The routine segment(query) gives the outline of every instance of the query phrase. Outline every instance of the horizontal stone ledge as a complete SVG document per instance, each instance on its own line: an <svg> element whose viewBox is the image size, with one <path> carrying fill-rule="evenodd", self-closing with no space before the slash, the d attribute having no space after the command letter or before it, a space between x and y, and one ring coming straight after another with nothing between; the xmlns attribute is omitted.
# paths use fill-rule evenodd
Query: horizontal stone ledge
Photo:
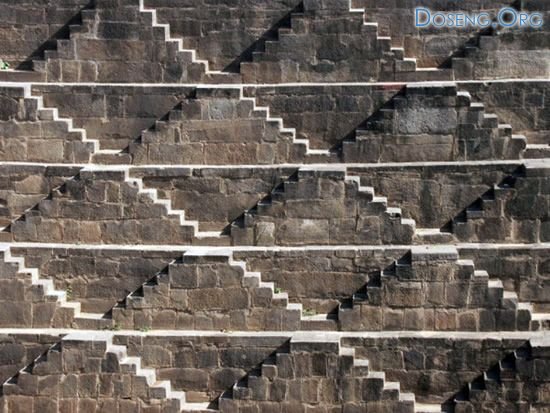
<svg viewBox="0 0 550 413"><path fill-rule="evenodd" d="M492 160L470 161L447 161L407 162L354 163L308 164L295 164L287 163L263 165L244 164L226 165L180 164L176 164L164 165L160 164L140 165L109 165L89 163L82 163L78 164L66 163L20 162L0 162L0 166L21 167L60 168L86 168L87 170L110 171L122 171L129 170L133 172L149 171L156 169L170 171L176 171L187 172L193 170L210 170L261 169L267 169L302 168L306 167L311 170L316 168L323 169L330 169L347 168L349 172L364 169L374 169L414 167L441 167L503 165L524 165L528 167L548 167L548 159L541 159L515 160Z"/></svg>
<svg viewBox="0 0 550 413"><path fill-rule="evenodd" d="M547 331L526 331L486 332L444 331L392 331L370 332L302 331L265 331L259 332L241 331L222 332L218 331L182 330L154 330L143 332L132 330L105 331L44 328L0 328L0 336L13 335L42 335L63 337L69 334L77 334L85 338L99 337L104 338L121 336L142 337L169 337L188 338L200 337L216 339L222 338L273 339L297 339L301 341L314 341L318 342L327 341L332 342L341 339L360 339L364 338L383 339L408 339L412 338L423 339L481 340L511 340L545 339L549 336Z"/></svg>
<svg viewBox="0 0 550 413"><path fill-rule="evenodd" d="M420 244L398 245L320 245L292 246L288 247L280 246L202 246L183 245L157 244L152 245L144 244L76 244L66 243L12 242L10 243L0 243L0 251L9 247L16 248L70 249L81 250L91 250L166 251L184 252L209 249L208 250L213 252L220 251L245 252L273 252L332 251L408 251L415 247L421 246ZM429 244L430 247L446 246L455 247L459 250L466 249L539 250L543 250L550 249L550 242L526 244L516 243L467 243L445 244Z"/></svg>
<svg viewBox="0 0 550 413"><path fill-rule="evenodd" d="M262 88L285 87L313 87L336 86L385 86L426 85L449 86L465 84L515 83L544 82L550 82L549 78L516 78L473 80L447 81L433 80L435 81L425 81L407 82L403 81L383 82L297 82L275 83L263 83L259 84L251 83L218 84L200 83L120 83L114 82L110 83L94 82L50 82L28 81L21 82L9 81L0 82L0 87L6 86L15 87L27 85L36 86L64 86L101 87L125 87L130 88L134 87L147 88L189 88L204 87L221 89L226 88Z"/></svg>

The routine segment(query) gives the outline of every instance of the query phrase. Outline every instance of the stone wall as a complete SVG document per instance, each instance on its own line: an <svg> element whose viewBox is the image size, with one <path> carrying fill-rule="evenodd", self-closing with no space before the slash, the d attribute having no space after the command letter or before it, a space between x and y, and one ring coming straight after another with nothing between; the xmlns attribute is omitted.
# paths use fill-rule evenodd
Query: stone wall
<svg viewBox="0 0 550 413"><path fill-rule="evenodd" d="M498 159L518 159L526 144L525 137L513 134L512 128L508 125L502 125L497 116L487 113L482 103L473 101L470 94L452 86L441 84L422 84L407 86L371 116L361 128L355 131L355 138L343 141L342 159L346 162L389 162Z"/></svg>
<svg viewBox="0 0 550 413"><path fill-rule="evenodd" d="M272 285L263 283L260 275L246 271L246 262L233 262L231 254L212 252L205 256L191 252L185 252L182 260L170 264L166 272L158 276L126 299L114 309L112 315L115 325L128 329L195 330L248 331L292 331L300 329L301 308L291 308L287 296L278 292Z"/></svg>
<svg viewBox="0 0 550 413"><path fill-rule="evenodd" d="M252 52L262 50L267 39L271 40L277 37L277 29L288 25L288 14L301 2L297 0L275 0L260 2L256 0L223 0L214 4L208 1L203 1L199 3L191 1L180 1L176 3L164 0L145 0L145 6L155 8L158 15L159 21L170 24L172 36L183 39L184 48L197 49L199 57L208 60L211 64L213 69L218 70L239 71L240 62L252 60Z"/></svg>
<svg viewBox="0 0 550 413"><path fill-rule="evenodd" d="M257 205L253 210L247 211L241 219L232 224L231 235L233 245L326 245L349 244L409 244L412 240L415 228L414 222L402 219L399 210L388 208L386 199L375 195L371 188L360 187L358 182L347 177L345 168L308 168L304 167L272 192L269 198Z"/></svg>
<svg viewBox="0 0 550 413"><path fill-rule="evenodd" d="M129 355L142 357L144 365L157 370L159 379L170 380L175 389L186 391L187 396L190 401L214 400L223 392L227 390L280 347L288 341L289 337L284 335L275 333L258 337L240 335L210 338L194 336L126 336L120 335L115 337L114 342L128 346Z"/></svg>
<svg viewBox="0 0 550 413"><path fill-rule="evenodd" d="M86 129L88 138L100 140L102 149L124 149L133 141L139 138L142 131L153 127L156 121L166 116L169 112L192 92L192 88L158 87L153 88L141 87L119 87L95 85L91 86L76 86L68 87L49 85L34 85L32 89L33 93L43 97L45 106L58 108L60 116L73 119L75 127Z"/></svg>
<svg viewBox="0 0 550 413"><path fill-rule="evenodd" d="M130 145L129 152L134 164L208 164L212 165L245 164L269 164L290 162L303 159L307 147L294 144L293 134L281 130L280 122L273 120L267 120L267 110L257 110L253 101L240 99L241 95L240 89L207 89L202 87L196 89L193 99L184 100L176 110L172 110L165 121L157 121L154 130L143 133L139 141Z"/></svg>
<svg viewBox="0 0 550 413"><path fill-rule="evenodd" d="M426 403L442 403L452 396L465 384L473 380L480 372L492 366L507 354L523 344L525 340L521 339L508 339L488 338L481 340L455 334L454 339L437 337L427 338L404 337L399 339L379 337L355 338L343 338L343 344L356 348L356 355L363 358L367 358L373 369L385 371L388 379L400 382L402 391L413 391L418 401Z"/></svg>
<svg viewBox="0 0 550 413"><path fill-rule="evenodd" d="M387 249L383 248L373 249L351 249L347 250L311 249L306 252L302 250L292 251L249 251L235 252L235 258L245 260L249 270L261 272L263 281L273 282L280 291L287 293L291 302L301 302L304 309L309 310L315 314L326 314L334 311L341 301L348 299L357 291L366 284L369 279L405 254L408 250L396 248Z"/></svg>
<svg viewBox="0 0 550 413"><path fill-rule="evenodd" d="M404 217L414 219L418 228L439 228L445 225L451 219L460 213L464 206L472 203L488 190L519 167L519 163L492 163L482 164L468 163L464 164L452 163L444 163L439 165L435 164L427 165L412 165L408 164L391 166L351 167L348 170L351 175L357 175L361 177L362 185L372 186L377 193L386 195L390 204L400 206Z"/></svg>
<svg viewBox="0 0 550 413"><path fill-rule="evenodd" d="M256 97L258 104L269 106L273 115L282 117L286 126L297 128L297 137L310 140L314 148L327 148L340 146L345 139L354 139L356 129L362 129L373 114L381 109L386 109L394 96L405 93L403 87L398 85L373 86L365 85L349 86L333 85L325 86L261 86L245 89L245 94ZM535 136L540 135L540 143L547 143L545 117L546 110L545 99L548 82L542 81L522 82L521 81L476 83L459 83L457 89L467 91L472 95L472 101L485 104L485 113L496 113L499 123L510 124L514 134L526 135L530 143L536 143Z"/></svg>
<svg viewBox="0 0 550 413"><path fill-rule="evenodd" d="M12 68L30 68L32 59L41 58L44 51L55 49L57 39L62 39L68 37L68 24L80 21L79 12L89 4L91 0L50 0L46 1L28 0L13 2L2 2L2 13L0 17L0 37L2 41L0 47L0 59L9 62Z"/></svg>
<svg viewBox="0 0 550 413"><path fill-rule="evenodd" d="M436 0L432 1L425 1L420 4L413 1L406 1L396 4L385 2L381 0L374 1L354 0L353 5L357 7L364 7L366 20L378 23L381 35L391 36L393 45L397 47L404 47L407 56L419 59L421 66L431 67L440 65L448 60L451 55L460 51L466 44L475 42L481 32L480 28L472 27L453 28L439 27L429 27L419 28L415 27L415 7L426 8L434 12L439 11L447 13L454 13L459 12L472 14L486 12L494 17L501 8L512 6L512 1L461 1L460 4ZM527 49L544 49L544 34L539 30L530 31L529 36L521 36L527 29L515 30L503 29L501 34L517 45L521 45ZM543 2L524 2L521 7L523 11L534 12L547 12L547 8ZM521 41L526 38L531 40L528 45Z"/></svg>
<svg viewBox="0 0 550 413"><path fill-rule="evenodd" d="M92 313L106 313L118 302L134 291L160 271L166 268L170 262L181 256L181 252L98 249L82 249L17 247L13 249L13 255L25 257L26 267L38 269L42 278L53 280L56 289L69 292L69 300L81 302L82 311Z"/></svg>
<svg viewBox="0 0 550 413"><path fill-rule="evenodd" d="M497 114L501 122L510 124L515 132L525 135L530 143L548 144L550 141L548 137L550 126L548 121L550 88L550 82L536 81L527 81L523 82L491 82L470 84L466 83L460 84L461 88L468 90L475 98L484 103L488 110Z"/></svg>
<svg viewBox="0 0 550 413"><path fill-rule="evenodd" d="M67 182L52 194L51 199L42 200L34 210L25 212L25 219L13 223L11 227L13 238L18 241L86 243L101 244L189 244L194 234L194 228L189 225L182 225L178 216L168 214L165 206L154 202L148 194L140 193L138 188L125 181L124 171L92 171L80 172L76 178Z"/></svg>
<svg viewBox="0 0 550 413"><path fill-rule="evenodd" d="M550 226L547 213L548 209L548 182L550 171L545 163L541 162L540 164L528 164L526 168L521 168L508 176L467 207L450 222L451 229L456 238L465 242L523 242L527 243L546 242L550 239Z"/></svg>
<svg viewBox="0 0 550 413"><path fill-rule="evenodd" d="M248 168L164 168L132 168L132 175L142 178L146 187L158 190L160 197L171 200L174 209L184 210L187 218L199 221L200 229L206 231L220 231L242 215L244 211L254 207L257 202L269 194L273 188L294 172L295 168L280 167L268 168L252 167ZM208 208L204 208L204 203L208 203Z"/></svg>
<svg viewBox="0 0 550 413"><path fill-rule="evenodd" d="M0 381L3 383L42 354L51 346L59 341L60 337L56 335L44 334L2 334L0 337ZM0 406L3 404L0 401Z"/></svg>
<svg viewBox="0 0 550 413"><path fill-rule="evenodd" d="M0 161L46 162L69 163L88 162L93 148L91 143L82 141L82 134L75 131L70 131L66 122L55 120L52 111L39 108L37 100L25 97L23 88L9 86L0 88Z"/></svg>
<svg viewBox="0 0 550 413"><path fill-rule="evenodd" d="M161 27L153 27L153 15L139 11L139 3L129 0L110 1L106 0L97 0L92 9L81 12L82 24L70 29L70 38L57 42L56 51L44 54L44 60L33 61L33 70L45 73L46 81L83 82L162 82L169 83L201 81L213 81L206 73L206 65L194 62L191 52L180 51L176 42L168 43L165 30ZM221 76L227 81L231 81L231 76Z"/></svg>
<svg viewBox="0 0 550 413"><path fill-rule="evenodd" d="M1 184L0 189L0 226L5 226L20 216L27 210L33 207L43 199L55 188L61 185L68 179L78 173L80 167L52 167L32 165L0 165Z"/></svg>
<svg viewBox="0 0 550 413"><path fill-rule="evenodd" d="M538 247L497 247L488 246L482 249L476 249L469 247L460 248L461 257L473 259L477 268L485 270L491 275L501 279L506 289L516 291L520 301L531 302L538 311L548 311L547 297L550 291L550 262L547 258L549 253L544 246Z"/></svg>

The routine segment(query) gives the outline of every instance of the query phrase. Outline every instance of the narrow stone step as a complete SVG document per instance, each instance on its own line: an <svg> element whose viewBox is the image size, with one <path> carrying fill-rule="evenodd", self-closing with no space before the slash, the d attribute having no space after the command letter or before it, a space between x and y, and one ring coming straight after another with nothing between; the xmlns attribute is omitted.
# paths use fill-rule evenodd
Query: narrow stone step
<svg viewBox="0 0 550 413"><path fill-rule="evenodd" d="M523 153L523 159L537 159L550 158L550 145L546 144L527 144L524 152Z"/></svg>
<svg viewBox="0 0 550 413"><path fill-rule="evenodd" d="M453 234L449 232L444 232L437 228L416 228L415 236L419 243L434 244L448 244L456 242L456 240Z"/></svg>
<svg viewBox="0 0 550 413"><path fill-rule="evenodd" d="M443 410L441 405L439 404L419 403L415 403L415 407L414 412L417 413L444 413L444 410Z"/></svg>

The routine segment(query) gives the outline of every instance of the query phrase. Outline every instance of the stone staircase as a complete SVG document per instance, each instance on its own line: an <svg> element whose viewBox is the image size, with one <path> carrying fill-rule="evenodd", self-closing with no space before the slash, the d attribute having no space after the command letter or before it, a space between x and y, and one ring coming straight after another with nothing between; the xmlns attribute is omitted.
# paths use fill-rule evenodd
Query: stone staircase
<svg viewBox="0 0 550 413"><path fill-rule="evenodd" d="M491 188L480 197L461 212L458 216L454 217L450 223L451 232L459 239L463 239L468 234L470 221L474 221L478 219L486 219L493 216L502 216L505 211L506 202L513 197L517 193L515 187L517 180L525 176L525 172L523 168L519 168L514 174L505 177L502 181Z"/></svg>
<svg viewBox="0 0 550 413"><path fill-rule="evenodd" d="M406 306L403 302L408 296L413 302L417 292L415 284L425 278L427 283L421 288L425 289L425 302L417 304L436 308L444 298L430 295L428 290L439 284L451 281L445 289L441 289L440 294L447 297L449 308L463 309L467 312L473 310L483 311L487 309L494 312L493 316L480 315L477 326L469 326L481 331L496 330L500 331L517 330L546 330L550 325L550 314L535 313L532 304L519 301L518 295L514 292L505 290L501 280L490 278L486 271L475 269L474 261L461 259L456 248L445 246L436 246L430 247L420 246L411 248L411 253L396 261L388 268L382 271L352 296L350 300L340 305L338 311L339 329L344 331L356 329L371 329L368 322L362 325L360 320L364 317L361 306L368 306L398 309ZM431 269L422 267L422 263L436 263L440 268ZM471 283L470 292L463 284L464 282ZM454 291L453 280L458 281L457 291Z"/></svg>
<svg viewBox="0 0 550 413"><path fill-rule="evenodd" d="M152 204L161 208L163 212L154 217L160 219L165 218L177 224L179 234L176 234L179 241L191 242L203 245L228 245L230 238L219 232L205 232L199 231L199 221L187 220L185 216L185 211L172 209L170 200L159 198L157 189L145 188L142 179L130 176L129 168L122 166L110 166L106 167L94 166L88 166L80 170L78 175L65 182L65 185L72 182L71 186L85 185L98 180L108 180L130 190L124 198L125 202L133 202L137 204ZM21 218L13 222L9 227L5 229L5 233L21 240L26 239L25 228L30 225L48 225L43 222L52 219L49 206L51 199L42 199L37 206L26 211ZM71 195L67 196L65 190L58 189L51 192L50 197L54 194L54 199L59 198L71 203L83 202L82 199L74 199ZM100 219L100 214L90 219ZM98 205L99 212L104 203ZM68 216L58 218L73 219ZM38 211L48 211L44 214Z"/></svg>
<svg viewBox="0 0 550 413"><path fill-rule="evenodd" d="M451 412L474 411L483 411L487 407L497 405L506 411L545 411L548 405L546 400L538 394L544 393L541 387L538 393L535 386L548 380L549 374L543 359L548 356L548 350L550 343L547 336L530 340L523 346L508 354L497 363L474 380L466 384L463 389L447 402L445 404ZM526 382L530 382L534 388L525 385Z"/></svg>
<svg viewBox="0 0 550 413"><path fill-rule="evenodd" d="M128 356L126 346L113 344L113 333L88 333L72 332L64 337L46 352L5 382L2 386L2 392L5 398L26 396L31 398L37 390L32 388L32 376L48 375L49 372L55 372L58 384L62 385L66 378L65 374L85 374L89 376L96 375L100 378L102 374L108 375L127 376L136 384L133 392L140 393L141 399L146 399L146 405L155 405L160 406L167 411L188 411L209 412L214 411L209 407L209 403L194 403L186 401L186 396L185 392L173 390L170 381L159 380L154 369L142 367L141 357ZM79 362L71 357L76 355L80 352L85 354L89 363L79 366ZM94 369L92 365L93 360L98 362L98 369ZM58 393L53 395L54 399L59 397Z"/></svg>
<svg viewBox="0 0 550 413"><path fill-rule="evenodd" d="M242 218L237 220L231 224L231 235L234 245L240 245L244 242L249 242L255 245L261 245L265 243L254 234L254 227L263 216L268 220L284 217L285 204L291 200L296 200L299 193L312 182L325 178L339 182L343 181L345 186L350 188L345 195L350 197L360 204L360 207L388 222L392 229L392 233L405 239L415 231L415 224L414 220L402 218L401 209L387 206L387 198L375 195L374 188L360 185L360 177L347 175L347 170L345 166L316 165L300 167L296 173L273 190L270 195L259 202L253 208L246 211ZM304 202L308 202L316 197L320 199L328 195L321 190L317 195L315 189L306 190ZM389 241L379 240L383 243Z"/></svg>
<svg viewBox="0 0 550 413"><path fill-rule="evenodd" d="M191 76L203 79L210 83L236 83L240 82L240 76L236 74L210 70L208 61L199 59L195 50L183 48L182 40L171 37L169 24L159 24L155 9L145 7L144 0L136 0L135 5L129 0L120 5L126 7L135 7L137 13L136 17L131 13L124 13L127 18L127 23L135 23L145 28L150 27L152 40L165 41L168 55L175 55L178 63L185 65L185 69ZM43 75L43 77L66 81L75 79L65 79L66 75L62 74L64 65L69 66L72 60L79 60L76 43L81 39L92 38L98 34L98 29L103 14L113 17L112 4L105 0L96 0L94 7L84 9L80 11L81 24L73 24L69 26L69 39L57 39L55 50L44 50L43 59L33 59L32 64L33 71ZM93 71L97 69L90 65L85 65L81 67L79 76L83 79L93 79ZM21 78L21 75L15 74L12 78Z"/></svg>
<svg viewBox="0 0 550 413"><path fill-rule="evenodd" d="M415 412L415 394L401 392L399 382L387 381L384 372L370 371L368 360L360 359L355 356L355 349L342 346L339 338L324 338L320 335L310 334L294 335L288 345L280 349L270 357L263 362L259 368L251 372L242 380L235 383L231 390L222 394L219 400L219 409L223 412L241 412L250 411L258 401L265 400L276 401L283 404L292 399L284 394L276 396L275 387L277 382L288 382L289 391L298 384L299 378L307 376L307 371L294 370L293 361L299 359L303 361L318 354L324 353L318 360L330 360L331 364L323 368L311 364L309 368L320 368L316 378L331 377L332 369L339 369L346 377L340 388L334 389L340 393L338 397L347 396L345 404L361 411L371 405L375 406L383 400L386 405L395 407L401 412ZM329 394L323 394L318 402L311 401L301 402L311 406L323 401L323 397ZM349 390L345 389L346 384L350 386ZM327 400L326 404L331 405ZM297 402L295 406L301 403Z"/></svg>
<svg viewBox="0 0 550 413"><path fill-rule="evenodd" d="M194 154L194 146L200 142L197 138L185 143L176 130L181 126L184 133L188 124L193 128L193 122L211 122L214 126L217 121L242 120L246 122L265 121L266 127L263 132L266 142L259 141L266 146L271 143L274 152L281 152L268 163L302 162L311 163L338 162L338 154L329 150L311 149L309 139L296 139L296 129L284 127L282 118L272 116L268 106L258 106L254 97L244 95L243 86L231 86L215 87L201 85L196 87L194 96L169 112L166 119L156 121L153 127L142 132L139 138L124 151L104 151L94 156L93 161L100 164L152 164L160 162L178 164L214 163L206 157L200 160ZM235 107L236 116L226 118L227 107L221 108L218 117L210 112L209 105L224 100ZM226 147L218 146L219 142L204 140L205 153L209 146L213 147L208 153L216 151L227 151ZM239 159L240 163L259 164L267 162L254 158L252 159ZM172 154L166 155L166 148L172 148ZM277 150L285 144L289 145L287 149ZM275 137L271 137L270 129L274 131ZM243 141L243 145L254 143ZM201 108L195 107L196 102Z"/></svg>
<svg viewBox="0 0 550 413"><path fill-rule="evenodd" d="M138 193L146 195L156 204L164 206L168 216L174 216L178 218L181 226L188 227L192 227L194 232L194 237L200 240L211 241L222 245L229 241L228 237L217 231L199 231L199 221L186 219L184 210L173 209L171 200L169 199L160 198L157 190L153 188L146 188L141 178L131 176L129 168L124 168L124 181L126 182L138 190Z"/></svg>
<svg viewBox="0 0 550 413"><path fill-rule="evenodd" d="M70 135L74 135L76 140L80 140L85 147L84 150L90 153L90 157L87 161L91 160L91 154L101 152L99 145L99 141L92 139L88 139L86 130L81 128L75 128L73 124L73 120L69 118L60 117L58 109L51 107L46 107L42 96L35 96L32 92L32 84L6 83L1 83L0 87L16 88L22 90L26 108L31 112L36 113L37 120L52 121L59 122L66 125L64 130Z"/></svg>
<svg viewBox="0 0 550 413"><path fill-rule="evenodd" d="M289 301L288 293L279 291L273 282L262 281L261 273L248 271L245 261L235 261L231 250L192 249L184 253L182 262L175 260L168 265L168 271L160 272L128 296L112 310L114 324L120 327L137 329L142 328L156 328L152 317L156 312L170 309L165 298L177 294L176 286L171 283L181 277L178 266L193 266L198 263L203 264L226 264L241 275L241 287L246 290L249 297L249 313L242 317L250 317L248 324L264 330L282 330L286 331L315 329L324 330L336 330L336 320L325 315L324 319L319 315L306 315L301 303L293 303ZM216 314L230 313L237 318L237 308L231 308L224 311L211 311L210 317L216 318ZM266 313L261 314L260 319L255 319L254 312L255 306ZM264 317L272 321L269 325L261 321ZM232 330L238 326L240 331L248 327L236 324ZM191 314L194 310L187 307L186 312ZM206 311L201 317L206 318L210 312ZM189 288L193 289L193 282L189 281ZM142 310L151 310L150 314ZM224 288L230 288L228 283ZM199 279L198 284L204 283ZM223 303L218 303L221 308Z"/></svg>
<svg viewBox="0 0 550 413"><path fill-rule="evenodd" d="M162 33L167 44L172 44L176 46L179 53L189 57L183 59L184 61L190 59L191 65L196 65L200 66L202 71L211 78L214 83L222 83L226 82L230 83L240 79L231 74L210 69L208 60L199 59L197 56L197 51L193 49L185 49L183 46L183 42L181 39L173 38L170 32L170 25L159 23L157 17L157 12L154 8L149 8L144 5L144 0L139 0L139 11L145 15L148 22Z"/></svg>
<svg viewBox="0 0 550 413"><path fill-rule="evenodd" d="M353 34L358 35L373 36L376 50L380 52L385 58L391 60L391 79L382 79L384 80L407 81L442 80L453 80L453 74L450 69L428 68L419 68L415 58L408 58L404 57L405 52L403 48L391 46L392 42L390 37L379 35L378 23L365 21L365 8L353 8L350 0L347 12L355 24L348 23L345 28L358 27ZM317 14L313 2L308 2L308 6L304 8L303 2L302 7L290 14L290 22L289 27L282 27L278 29L276 39L264 41L264 51L256 51L252 53L252 62L241 62L241 71L246 80L250 74L254 73L255 67L258 63L273 62L278 60L280 52L284 55L290 53L286 44L292 44L293 37L297 34L304 34L313 26L309 20ZM387 61L382 65L388 65Z"/></svg>
<svg viewBox="0 0 550 413"><path fill-rule="evenodd" d="M70 325L80 328L88 328L99 329L107 327L111 325L110 321L102 314L85 312L81 311L81 303L70 300L67 292L56 289L54 283L51 279L40 278L39 268L29 268L25 266L25 260L23 257L13 256L9 246L4 245L0 251L3 257L3 261L8 264L14 264L17 268L17 280L28 279L35 292L33 296L33 303L48 302L54 302L56 305L56 310L52 320L54 324L49 327L66 327Z"/></svg>
<svg viewBox="0 0 550 413"><path fill-rule="evenodd" d="M428 243L451 243L456 242L467 233L468 229L469 223L473 221L483 219L489 215L501 215L504 211L506 201L512 198L516 191L514 187L517 180L526 175L523 168L519 168L514 174L507 176L498 184L496 184L478 198L440 229L436 228L418 228L416 232L416 236L419 242Z"/></svg>
<svg viewBox="0 0 550 413"><path fill-rule="evenodd" d="M492 159L518 159L526 144L526 138L522 135L513 135L511 125L499 123L498 118L495 114L487 114L483 103L473 102L469 92L458 90L456 85L430 82L424 84L408 85L368 119L362 127L356 130L354 138L342 142L342 157L344 162L391 162ZM432 154L419 153L410 147L415 144L424 145L431 148ZM448 140L448 136L453 136L452 141Z"/></svg>

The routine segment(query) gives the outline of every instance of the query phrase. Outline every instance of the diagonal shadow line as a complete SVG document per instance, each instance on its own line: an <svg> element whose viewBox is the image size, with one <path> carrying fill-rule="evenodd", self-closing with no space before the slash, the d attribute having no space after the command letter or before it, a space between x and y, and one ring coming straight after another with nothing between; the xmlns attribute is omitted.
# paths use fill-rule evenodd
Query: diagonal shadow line
<svg viewBox="0 0 550 413"><path fill-rule="evenodd" d="M483 390L485 381L485 374L494 379L499 369L501 361L511 360L514 356L514 352L520 352L524 353L530 351L531 347L529 340L527 340L520 345L515 351L507 351L500 359L493 363L472 380L463 384L459 391L455 393L446 400L441 403L442 407L453 408L456 404L456 400L463 401L469 400L469 390L470 386Z"/></svg>
<svg viewBox="0 0 550 413"><path fill-rule="evenodd" d="M249 46L237 57L223 68L221 72L240 73L240 63L252 61L253 56L253 52L260 51L265 51L265 42L271 40L278 40L278 31L282 28L291 28L291 18L292 14L301 13L303 12L303 0L266 31L255 41Z"/></svg>
<svg viewBox="0 0 550 413"><path fill-rule="evenodd" d="M455 50L443 61L437 66L440 69L447 69L452 68L452 62L454 58L465 57L465 52L467 47L477 47L479 44L480 38L484 36L492 36L496 34L496 30L492 26L492 24L488 27L483 29L471 35L459 48ZM521 0L514 0L509 6L519 11L521 8ZM491 22L492 23L497 23L497 19L498 18L494 17Z"/></svg>
<svg viewBox="0 0 550 413"><path fill-rule="evenodd" d="M25 60L17 65L16 70L32 70L32 59L42 58L46 50L55 50L57 45L56 44L57 40L66 39L70 39L70 26L76 24L82 24L81 11L91 9L95 7L95 0L90 0L87 4L78 11L75 15L70 18L68 22L64 25L30 54Z"/></svg>
<svg viewBox="0 0 550 413"><path fill-rule="evenodd" d="M389 109L393 108L394 98L401 97L405 94L406 86L404 86L382 104L377 107L369 116L354 126L352 126L348 132L340 139L340 141L328 149L338 152L342 150L343 143L346 141L352 141L355 139L357 131L361 129L367 129L368 125L373 122L379 119L381 115L381 111L384 109Z"/></svg>

